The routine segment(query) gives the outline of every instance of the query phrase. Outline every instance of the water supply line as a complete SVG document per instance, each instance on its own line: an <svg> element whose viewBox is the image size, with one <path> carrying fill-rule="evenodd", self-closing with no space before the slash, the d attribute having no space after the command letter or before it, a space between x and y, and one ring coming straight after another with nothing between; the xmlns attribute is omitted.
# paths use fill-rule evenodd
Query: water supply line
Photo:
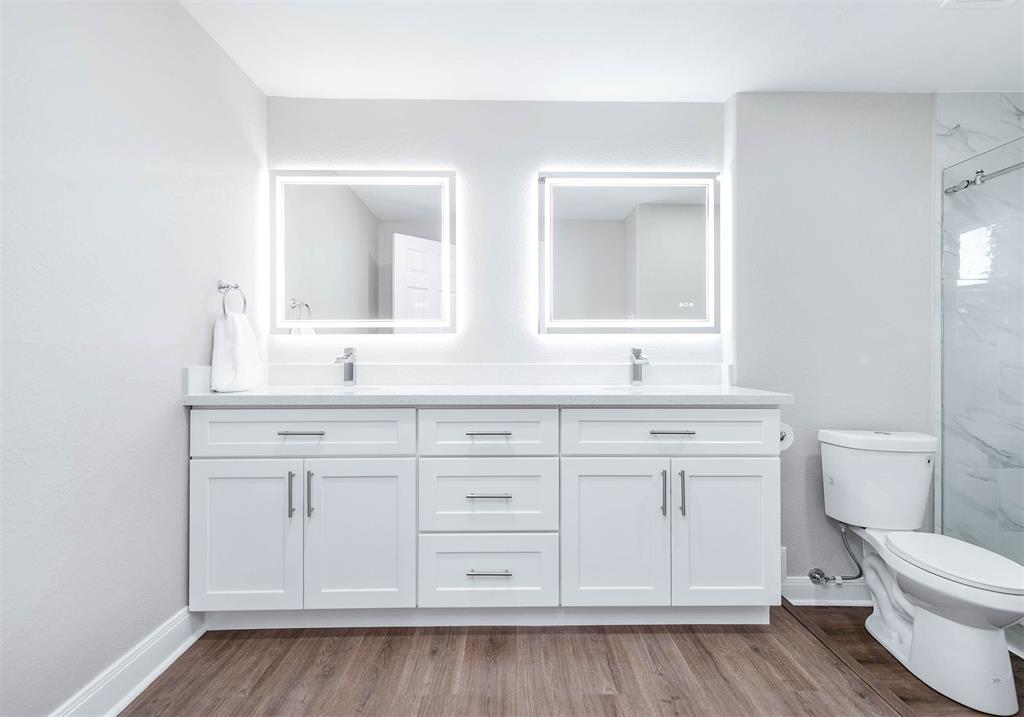
<svg viewBox="0 0 1024 717"><path fill-rule="evenodd" d="M844 523L839 523L840 530L843 543L846 550L851 559L857 567L857 574L850 576L836 575L828 576L821 568L815 567L808 572L808 576L812 583L819 585L825 585L834 584L838 586L842 585L844 581L860 579L863 575L863 569L861 564L849 545L847 533L847 527Z"/></svg>

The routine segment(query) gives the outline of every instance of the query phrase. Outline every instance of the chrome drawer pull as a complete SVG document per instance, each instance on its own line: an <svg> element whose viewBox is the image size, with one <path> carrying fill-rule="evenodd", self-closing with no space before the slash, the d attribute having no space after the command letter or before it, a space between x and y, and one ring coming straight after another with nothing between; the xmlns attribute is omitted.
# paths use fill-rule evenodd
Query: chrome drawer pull
<svg viewBox="0 0 1024 717"><path fill-rule="evenodd" d="M685 470L679 470L680 484L680 492L681 496L680 507L681 515L686 517L686 477Z"/></svg>
<svg viewBox="0 0 1024 717"><path fill-rule="evenodd" d="M287 515L290 519L295 511L293 500L293 483L295 475L294 471L288 471L287 476L288 504L287 511Z"/></svg>
<svg viewBox="0 0 1024 717"><path fill-rule="evenodd" d="M307 470L306 475L306 490L307 512L307 517L311 517L314 509L312 503L312 486L313 470Z"/></svg>
<svg viewBox="0 0 1024 717"><path fill-rule="evenodd" d="M465 434L467 437L484 436L500 436L511 437L512 433L511 431L466 431Z"/></svg>
<svg viewBox="0 0 1024 717"><path fill-rule="evenodd" d="M495 493L491 494L483 493L470 493L465 496L466 500L481 499L501 499L510 500L514 497L509 493Z"/></svg>
<svg viewBox="0 0 1024 717"><path fill-rule="evenodd" d="M662 495L661 512L663 516L667 516L667 477L668 471L663 469L662 473Z"/></svg>
<svg viewBox="0 0 1024 717"><path fill-rule="evenodd" d="M321 437L326 435L325 431L278 431L276 435L285 437L292 436L317 436Z"/></svg>
<svg viewBox="0 0 1024 717"><path fill-rule="evenodd" d="M696 435L696 431L692 430L658 430L652 429L649 433L654 436L661 435Z"/></svg>
<svg viewBox="0 0 1024 717"><path fill-rule="evenodd" d="M507 569L503 571L481 571L471 570L465 573L467 577L512 577L512 572Z"/></svg>

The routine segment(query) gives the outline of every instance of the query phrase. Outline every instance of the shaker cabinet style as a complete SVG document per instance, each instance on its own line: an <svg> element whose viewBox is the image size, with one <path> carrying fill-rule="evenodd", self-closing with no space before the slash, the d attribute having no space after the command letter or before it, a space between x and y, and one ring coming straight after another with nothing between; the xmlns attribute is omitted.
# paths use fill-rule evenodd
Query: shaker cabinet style
<svg viewBox="0 0 1024 717"><path fill-rule="evenodd" d="M562 459L561 482L562 525L561 532L562 604L584 606L711 606L778 604L780 588L779 462L777 458L699 458L600 457Z"/></svg>
<svg viewBox="0 0 1024 717"><path fill-rule="evenodd" d="M780 467L778 458L680 458L671 460L672 576L672 606L767 605L779 603L781 586L780 548Z"/></svg>
<svg viewBox="0 0 1024 717"><path fill-rule="evenodd" d="M190 608L194 610L234 610L373 607L411 607L415 605L415 458L337 459L232 459L192 460L190 466Z"/></svg>
<svg viewBox="0 0 1024 717"><path fill-rule="evenodd" d="M303 607L303 502L302 459L220 459L216 460L193 460L190 464L190 504L189 603L192 610L298 609Z"/></svg>
<svg viewBox="0 0 1024 717"><path fill-rule="evenodd" d="M195 612L335 610L334 625L354 614L352 624L388 624L393 613L378 608L424 608L397 618L400 624L458 624L462 617L486 624L490 610L512 610L500 618L520 624L556 624L562 620L613 619L712 620L721 607L752 621L767 619L767 607L781 601L778 407L433 407L427 408L199 408L191 411L189 607Z"/></svg>
<svg viewBox="0 0 1024 717"><path fill-rule="evenodd" d="M569 606L669 605L671 596L671 575L668 459L634 458L563 458L561 462L561 502L562 508L561 547L562 603Z"/></svg>
<svg viewBox="0 0 1024 717"><path fill-rule="evenodd" d="M340 459L311 459L305 461L306 491L304 549L304 608L346 608L411 607L415 605L415 458L344 458Z"/></svg>
<svg viewBox="0 0 1024 717"><path fill-rule="evenodd" d="M779 414L777 408L576 408L561 410L561 561L563 605L586 606L734 606L779 604L781 589L780 551Z"/></svg>

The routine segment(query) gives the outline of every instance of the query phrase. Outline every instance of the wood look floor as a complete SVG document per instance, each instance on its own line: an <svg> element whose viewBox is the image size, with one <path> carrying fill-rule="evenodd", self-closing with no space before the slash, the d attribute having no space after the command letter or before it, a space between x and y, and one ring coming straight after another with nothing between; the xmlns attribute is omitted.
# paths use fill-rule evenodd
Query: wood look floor
<svg viewBox="0 0 1024 717"><path fill-rule="evenodd" d="M834 652L848 663L853 663L853 671L861 671L866 682L902 715L917 715L932 717L955 717L981 714L943 696L909 674L891 654L868 634L864 627L864 621L870 613L870 608L791 607L792 612L813 631L820 632L819 637L827 641ZM1011 656L1019 704L1024 705L1024 660Z"/></svg>
<svg viewBox="0 0 1024 717"><path fill-rule="evenodd" d="M826 629L809 628L784 608L773 609L769 626L684 626L513 628L399 628L227 631L206 633L126 709L123 715L533 715L551 717L562 715L898 715L906 705L871 688L861 667L845 663L821 642L829 629L842 638L850 651L858 648L854 627L861 614L841 607L825 622ZM886 685L916 707L933 703L918 700L907 683L916 680L897 665L899 675L884 671L884 661L866 651L862 655L881 675Z"/></svg>

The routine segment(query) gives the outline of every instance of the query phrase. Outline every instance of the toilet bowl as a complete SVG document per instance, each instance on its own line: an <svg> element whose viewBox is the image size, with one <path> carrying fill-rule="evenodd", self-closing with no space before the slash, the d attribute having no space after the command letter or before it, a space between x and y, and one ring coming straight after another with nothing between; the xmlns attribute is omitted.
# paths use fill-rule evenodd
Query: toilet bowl
<svg viewBox="0 0 1024 717"><path fill-rule="evenodd" d="M1008 558L949 536L916 532L922 525L930 487L936 439L922 434L823 430L818 433L821 444L826 514L848 525L864 541L864 575L874 608L866 623L867 630L919 679L943 694L974 709L996 715L1012 715L1019 711L1004 629L1024 619L1024 567Z"/></svg>

